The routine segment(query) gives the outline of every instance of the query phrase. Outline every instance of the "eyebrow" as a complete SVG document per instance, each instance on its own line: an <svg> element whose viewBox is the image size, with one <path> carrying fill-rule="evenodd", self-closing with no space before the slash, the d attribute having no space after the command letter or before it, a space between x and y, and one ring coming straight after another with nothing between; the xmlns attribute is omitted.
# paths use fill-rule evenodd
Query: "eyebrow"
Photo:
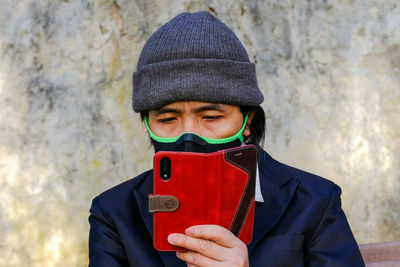
<svg viewBox="0 0 400 267"><path fill-rule="evenodd" d="M199 113L205 111L219 111L223 112L224 110L224 108L219 104L209 104L193 109L192 111L195 113ZM175 108L167 107L163 107L154 111L156 116L163 115L161 114L169 113L182 114L183 112L182 110Z"/></svg>
<svg viewBox="0 0 400 267"><path fill-rule="evenodd" d="M155 110L155 114L156 116L159 115L167 113L174 113L181 114L182 112L181 110L168 107L162 107L162 108Z"/></svg>
<svg viewBox="0 0 400 267"><path fill-rule="evenodd" d="M208 110L215 111L213 110L218 111L224 112L222 111L224 111L223 107L219 104L208 104L206 105L205 105L195 109L194 110L195 113L199 113L205 111L210 111Z"/></svg>

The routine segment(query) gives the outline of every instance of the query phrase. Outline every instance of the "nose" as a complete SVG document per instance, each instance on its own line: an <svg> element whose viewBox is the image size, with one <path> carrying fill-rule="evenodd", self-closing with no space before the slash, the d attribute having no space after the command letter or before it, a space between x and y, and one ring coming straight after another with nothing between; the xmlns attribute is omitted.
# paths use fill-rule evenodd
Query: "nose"
<svg viewBox="0 0 400 267"><path fill-rule="evenodd" d="M197 128L196 123L194 119L189 117L190 118L184 118L182 124L182 133L189 132L195 133L197 132Z"/></svg>

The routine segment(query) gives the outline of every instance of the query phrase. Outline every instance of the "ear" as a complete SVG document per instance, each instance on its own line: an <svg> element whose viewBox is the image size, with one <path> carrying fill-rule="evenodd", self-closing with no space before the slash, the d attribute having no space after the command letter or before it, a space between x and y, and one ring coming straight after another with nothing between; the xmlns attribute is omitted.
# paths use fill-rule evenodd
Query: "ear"
<svg viewBox="0 0 400 267"><path fill-rule="evenodd" d="M249 115L244 129L242 135L248 137L246 136L250 136L251 132L250 131L250 126L255 113L254 110L252 113L251 111Z"/></svg>

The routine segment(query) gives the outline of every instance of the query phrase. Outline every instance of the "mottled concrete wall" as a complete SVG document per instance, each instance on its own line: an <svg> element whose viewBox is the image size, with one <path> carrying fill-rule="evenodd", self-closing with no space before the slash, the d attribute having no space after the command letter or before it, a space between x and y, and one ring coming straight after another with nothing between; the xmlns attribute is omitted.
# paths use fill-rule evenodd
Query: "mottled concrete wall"
<svg viewBox="0 0 400 267"><path fill-rule="evenodd" d="M34 0L12 1L0 0L0 266L82 266L87 264L88 209L92 198L106 189L151 167L151 150L138 116L131 111L131 76L144 41L157 28L180 12L186 11L209 10L225 22L236 32L247 48L252 60L256 62L260 87L265 95L263 106L267 115L267 133L265 148L279 160L329 178L343 187L343 204L358 242L367 242L400 239L400 98L400 5L397 0L293 1L189 1L170 0L166 1L134 1Z"/></svg>

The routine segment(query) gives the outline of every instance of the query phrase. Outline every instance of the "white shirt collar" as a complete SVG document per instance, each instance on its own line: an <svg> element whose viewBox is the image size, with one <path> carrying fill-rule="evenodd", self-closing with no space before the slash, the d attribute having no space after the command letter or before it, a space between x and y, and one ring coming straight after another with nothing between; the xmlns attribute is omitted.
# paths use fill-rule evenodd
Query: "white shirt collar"
<svg viewBox="0 0 400 267"><path fill-rule="evenodd" d="M255 201L260 202L264 202L264 201L261 190L260 184L259 171L258 164L257 162L256 173L256 186L255 197ZM246 145L243 141L241 145L242 146Z"/></svg>
<svg viewBox="0 0 400 267"><path fill-rule="evenodd" d="M264 200L262 194L260 185L259 170L258 165L257 163L256 174L256 188L255 197L255 201L260 202L264 202Z"/></svg>

